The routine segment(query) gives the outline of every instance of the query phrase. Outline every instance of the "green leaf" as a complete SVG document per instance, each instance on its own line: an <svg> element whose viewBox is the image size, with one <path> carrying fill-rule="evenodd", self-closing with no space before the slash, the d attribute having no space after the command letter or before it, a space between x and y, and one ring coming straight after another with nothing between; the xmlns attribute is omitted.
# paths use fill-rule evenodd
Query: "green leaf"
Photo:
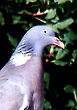
<svg viewBox="0 0 77 110"><path fill-rule="evenodd" d="M56 13L56 9L50 9L45 18L47 19L51 19L55 17Z"/></svg>
<svg viewBox="0 0 77 110"><path fill-rule="evenodd" d="M44 97L44 106L45 110L51 110L52 108L50 101L49 103Z"/></svg>
<svg viewBox="0 0 77 110"><path fill-rule="evenodd" d="M59 21L59 17L57 16L56 15L54 19L51 19L51 22L56 23Z"/></svg>
<svg viewBox="0 0 77 110"><path fill-rule="evenodd" d="M72 58L73 56L72 60L74 63L77 57L77 49L75 49L72 54Z"/></svg>
<svg viewBox="0 0 77 110"><path fill-rule="evenodd" d="M7 32L8 39L13 46L16 47L18 43L16 39L11 35L8 33Z"/></svg>
<svg viewBox="0 0 77 110"><path fill-rule="evenodd" d="M22 0L15 0L16 3L22 3L24 1Z"/></svg>
<svg viewBox="0 0 77 110"><path fill-rule="evenodd" d="M57 65L62 66L64 66L69 63L65 61L56 60L53 62Z"/></svg>
<svg viewBox="0 0 77 110"><path fill-rule="evenodd" d="M36 0L26 0L26 4L29 4L31 2L32 3L38 1Z"/></svg>
<svg viewBox="0 0 77 110"><path fill-rule="evenodd" d="M67 85L68 86L64 87L64 91L67 93L74 93L74 91L77 91L73 86Z"/></svg>
<svg viewBox="0 0 77 110"><path fill-rule="evenodd" d="M77 105L76 104L74 108L76 109L74 110L77 110Z"/></svg>
<svg viewBox="0 0 77 110"><path fill-rule="evenodd" d="M72 3L74 1L72 0L68 0Z"/></svg>
<svg viewBox="0 0 77 110"><path fill-rule="evenodd" d="M16 15L12 16L13 22L13 24L26 24L28 22L25 20L21 20L21 16L14 16Z"/></svg>
<svg viewBox="0 0 77 110"><path fill-rule="evenodd" d="M2 12L0 12L0 24L3 25L5 24L4 18Z"/></svg>
<svg viewBox="0 0 77 110"><path fill-rule="evenodd" d="M68 31L65 33L64 34L64 39L66 42L66 44L70 44L69 43L73 44L73 41L77 40L77 34L75 34L71 28L67 28L66 30Z"/></svg>
<svg viewBox="0 0 77 110"><path fill-rule="evenodd" d="M32 13L27 10L23 9L25 10L21 10L17 13L21 15L25 13L25 14L30 15L32 15Z"/></svg>
<svg viewBox="0 0 77 110"><path fill-rule="evenodd" d="M69 1L72 2L74 1L72 0L54 0L54 2L57 2L59 4L63 4Z"/></svg>
<svg viewBox="0 0 77 110"><path fill-rule="evenodd" d="M59 33L61 32L56 28L55 29L55 25L54 27L53 25L48 23L47 26L48 26L54 30L54 32Z"/></svg>
<svg viewBox="0 0 77 110"><path fill-rule="evenodd" d="M21 17L19 16L14 16L16 15L12 16L13 22L13 24L18 24L20 21Z"/></svg>
<svg viewBox="0 0 77 110"><path fill-rule="evenodd" d="M66 107L72 107L72 109L75 105L75 101L71 100L69 100L68 105L67 103Z"/></svg>
<svg viewBox="0 0 77 110"><path fill-rule="evenodd" d="M63 29L67 27L73 23L75 21L71 18L69 18L65 20L57 23L54 25L52 26L55 28L59 29Z"/></svg>
<svg viewBox="0 0 77 110"><path fill-rule="evenodd" d="M44 74L45 88L48 89L49 85L49 75L46 71Z"/></svg>
<svg viewBox="0 0 77 110"><path fill-rule="evenodd" d="M59 49L57 55L56 56L56 60L57 60L61 59L70 52L69 51L68 49L64 49L63 51L63 49Z"/></svg>

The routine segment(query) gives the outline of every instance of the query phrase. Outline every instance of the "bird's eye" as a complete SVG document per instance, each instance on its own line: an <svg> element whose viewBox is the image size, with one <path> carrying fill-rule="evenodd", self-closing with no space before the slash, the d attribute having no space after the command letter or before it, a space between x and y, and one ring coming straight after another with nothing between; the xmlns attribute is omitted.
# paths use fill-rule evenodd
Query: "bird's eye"
<svg viewBox="0 0 77 110"><path fill-rule="evenodd" d="M43 33L46 34L47 32L47 30L43 30Z"/></svg>

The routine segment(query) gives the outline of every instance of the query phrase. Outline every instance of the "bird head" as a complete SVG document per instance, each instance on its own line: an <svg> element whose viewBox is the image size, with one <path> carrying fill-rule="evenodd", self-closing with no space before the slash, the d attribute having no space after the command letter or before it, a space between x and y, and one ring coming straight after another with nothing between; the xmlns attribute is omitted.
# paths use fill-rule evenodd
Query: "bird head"
<svg viewBox="0 0 77 110"><path fill-rule="evenodd" d="M54 32L50 27L46 26L35 26L29 30L26 34L27 34L28 38L30 41L30 42L34 43L32 44L35 48L39 49L38 48L44 49L43 48L49 45L56 45L60 47L60 48L64 48L64 44L56 37L55 38L55 33Z"/></svg>
<svg viewBox="0 0 77 110"><path fill-rule="evenodd" d="M32 27L30 30L29 29L23 37L16 49L11 58L13 61L14 62L16 63L17 61L17 65L21 64L25 64L23 63L25 62L29 59L32 57L30 56L36 56L34 55L42 56L43 49L47 46L50 45L56 45L62 48L64 48L64 44L56 37L55 38L55 34L54 32L50 27L46 26L36 26ZM26 58L25 56L26 54ZM28 55L28 59L27 58ZM21 59L23 60L20 60Z"/></svg>
<svg viewBox="0 0 77 110"><path fill-rule="evenodd" d="M28 31L27 32L23 37L21 41L17 47L16 51L19 52L23 52L24 53L28 52L35 53L39 55L40 54L42 54L42 52L45 47L49 45L56 45L60 47L60 48L64 48L64 44L56 37L55 38L55 33L54 32L50 27L46 26L35 26L33 27Z"/></svg>

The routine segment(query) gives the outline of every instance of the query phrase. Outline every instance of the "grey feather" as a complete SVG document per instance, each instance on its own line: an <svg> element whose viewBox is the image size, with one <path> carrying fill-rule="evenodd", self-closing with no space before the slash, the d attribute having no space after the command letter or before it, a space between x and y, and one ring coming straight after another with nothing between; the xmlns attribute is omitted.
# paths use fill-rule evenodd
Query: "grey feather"
<svg viewBox="0 0 77 110"><path fill-rule="evenodd" d="M52 29L46 26L35 26L29 30L24 36L17 47L15 51L12 55L10 59L2 69L1 68L0 75L0 110L43 110L43 90L44 86L43 79L44 79L43 77L42 60L42 54L45 47L52 44L61 46L59 43L63 44L58 40L56 40L54 32Z"/></svg>

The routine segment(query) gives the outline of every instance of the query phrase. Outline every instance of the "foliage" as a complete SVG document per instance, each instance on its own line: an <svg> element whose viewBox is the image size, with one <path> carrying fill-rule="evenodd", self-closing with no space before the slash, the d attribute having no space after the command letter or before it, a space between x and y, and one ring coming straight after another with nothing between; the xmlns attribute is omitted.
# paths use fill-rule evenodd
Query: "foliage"
<svg viewBox="0 0 77 110"><path fill-rule="evenodd" d="M4 0L0 1L0 52L1 50L0 57L0 67L2 68L3 65L7 62L11 55L21 38L28 29L35 25L47 25L51 27L56 32L56 36L58 36L60 40L62 40L65 44L65 48L64 50L59 48L60 47L55 47L53 53L51 58L50 56L49 63L45 62L45 60L47 57L48 56L44 56L44 68L45 72L44 77L45 84L44 95L44 109L47 110L77 110L77 87L76 83L77 79L77 72L76 68L77 60L77 33L76 28L77 24L77 20L76 16L77 12L77 0ZM49 52L49 48L51 47L47 47L45 50L45 54L48 54Z"/></svg>

